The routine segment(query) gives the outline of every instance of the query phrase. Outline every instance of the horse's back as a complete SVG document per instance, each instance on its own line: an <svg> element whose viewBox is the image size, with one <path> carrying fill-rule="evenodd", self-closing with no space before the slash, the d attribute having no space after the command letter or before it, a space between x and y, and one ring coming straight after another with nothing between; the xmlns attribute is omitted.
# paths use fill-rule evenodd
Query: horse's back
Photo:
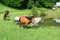
<svg viewBox="0 0 60 40"><path fill-rule="evenodd" d="M36 18L33 20L39 21L42 19L40 18Z"/></svg>
<svg viewBox="0 0 60 40"><path fill-rule="evenodd" d="M32 21L35 23L37 23L41 21L41 18L36 18Z"/></svg>
<svg viewBox="0 0 60 40"><path fill-rule="evenodd" d="M24 16L23 15L20 19L20 22L23 23L29 23L30 21Z"/></svg>

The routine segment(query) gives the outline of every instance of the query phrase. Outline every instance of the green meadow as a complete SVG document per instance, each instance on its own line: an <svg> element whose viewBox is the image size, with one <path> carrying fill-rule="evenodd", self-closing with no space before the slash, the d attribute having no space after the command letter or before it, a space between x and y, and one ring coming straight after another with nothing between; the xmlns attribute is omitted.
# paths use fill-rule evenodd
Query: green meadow
<svg viewBox="0 0 60 40"><path fill-rule="evenodd" d="M56 23L51 21L48 20L50 19L46 20L46 22L44 24L40 23L38 28L37 26L36 28L34 27L28 29L26 28L21 27L14 22L14 17L24 15L28 15L28 16L32 15L31 12L32 14L31 9L28 9L20 10L8 7L0 3L0 40L60 40L60 23ZM55 10L56 11L50 10L52 9L41 8L37 8L37 10L47 10L45 11L47 15L46 18L51 18L49 17L58 18L60 17L60 8ZM4 11L6 10L9 10L10 13L9 14L10 17L8 18L11 20L3 20Z"/></svg>

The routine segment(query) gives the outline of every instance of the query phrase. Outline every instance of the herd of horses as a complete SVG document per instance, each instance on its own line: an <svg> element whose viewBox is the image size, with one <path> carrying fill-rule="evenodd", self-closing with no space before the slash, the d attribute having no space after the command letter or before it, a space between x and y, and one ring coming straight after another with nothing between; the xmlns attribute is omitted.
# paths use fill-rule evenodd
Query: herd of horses
<svg viewBox="0 0 60 40"><path fill-rule="evenodd" d="M14 21L17 22L27 25L30 25L28 24L32 23L36 26L38 26L38 24L41 20L41 18L36 18L33 16L18 16L16 17L15 17Z"/></svg>
<svg viewBox="0 0 60 40"><path fill-rule="evenodd" d="M37 18L33 16L18 16L13 19L15 20L13 21L18 22L25 25L30 25L28 24L32 23L36 26L38 26L38 24L41 20L41 18ZM9 10L5 11L3 18L5 21L8 16L9 12L9 11L7 11Z"/></svg>

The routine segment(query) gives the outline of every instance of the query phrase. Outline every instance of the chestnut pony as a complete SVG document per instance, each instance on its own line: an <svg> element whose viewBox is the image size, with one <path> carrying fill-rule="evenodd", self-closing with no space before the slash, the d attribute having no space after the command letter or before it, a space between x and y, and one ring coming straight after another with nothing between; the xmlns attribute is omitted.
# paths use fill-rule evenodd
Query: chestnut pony
<svg viewBox="0 0 60 40"><path fill-rule="evenodd" d="M27 25L31 23L34 18L34 16L27 17L25 16L20 16L19 20L22 24L26 24Z"/></svg>
<svg viewBox="0 0 60 40"><path fill-rule="evenodd" d="M18 21L19 23L26 24L27 25L31 23L34 18L34 16L18 16L20 17L15 17L15 21Z"/></svg>

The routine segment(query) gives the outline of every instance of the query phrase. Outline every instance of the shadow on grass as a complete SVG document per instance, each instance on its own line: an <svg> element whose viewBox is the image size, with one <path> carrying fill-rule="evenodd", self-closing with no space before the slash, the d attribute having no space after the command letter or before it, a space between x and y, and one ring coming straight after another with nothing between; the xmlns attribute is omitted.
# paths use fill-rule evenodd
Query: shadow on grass
<svg viewBox="0 0 60 40"><path fill-rule="evenodd" d="M19 27L23 27L23 29L26 29L33 28L24 24L18 23Z"/></svg>

